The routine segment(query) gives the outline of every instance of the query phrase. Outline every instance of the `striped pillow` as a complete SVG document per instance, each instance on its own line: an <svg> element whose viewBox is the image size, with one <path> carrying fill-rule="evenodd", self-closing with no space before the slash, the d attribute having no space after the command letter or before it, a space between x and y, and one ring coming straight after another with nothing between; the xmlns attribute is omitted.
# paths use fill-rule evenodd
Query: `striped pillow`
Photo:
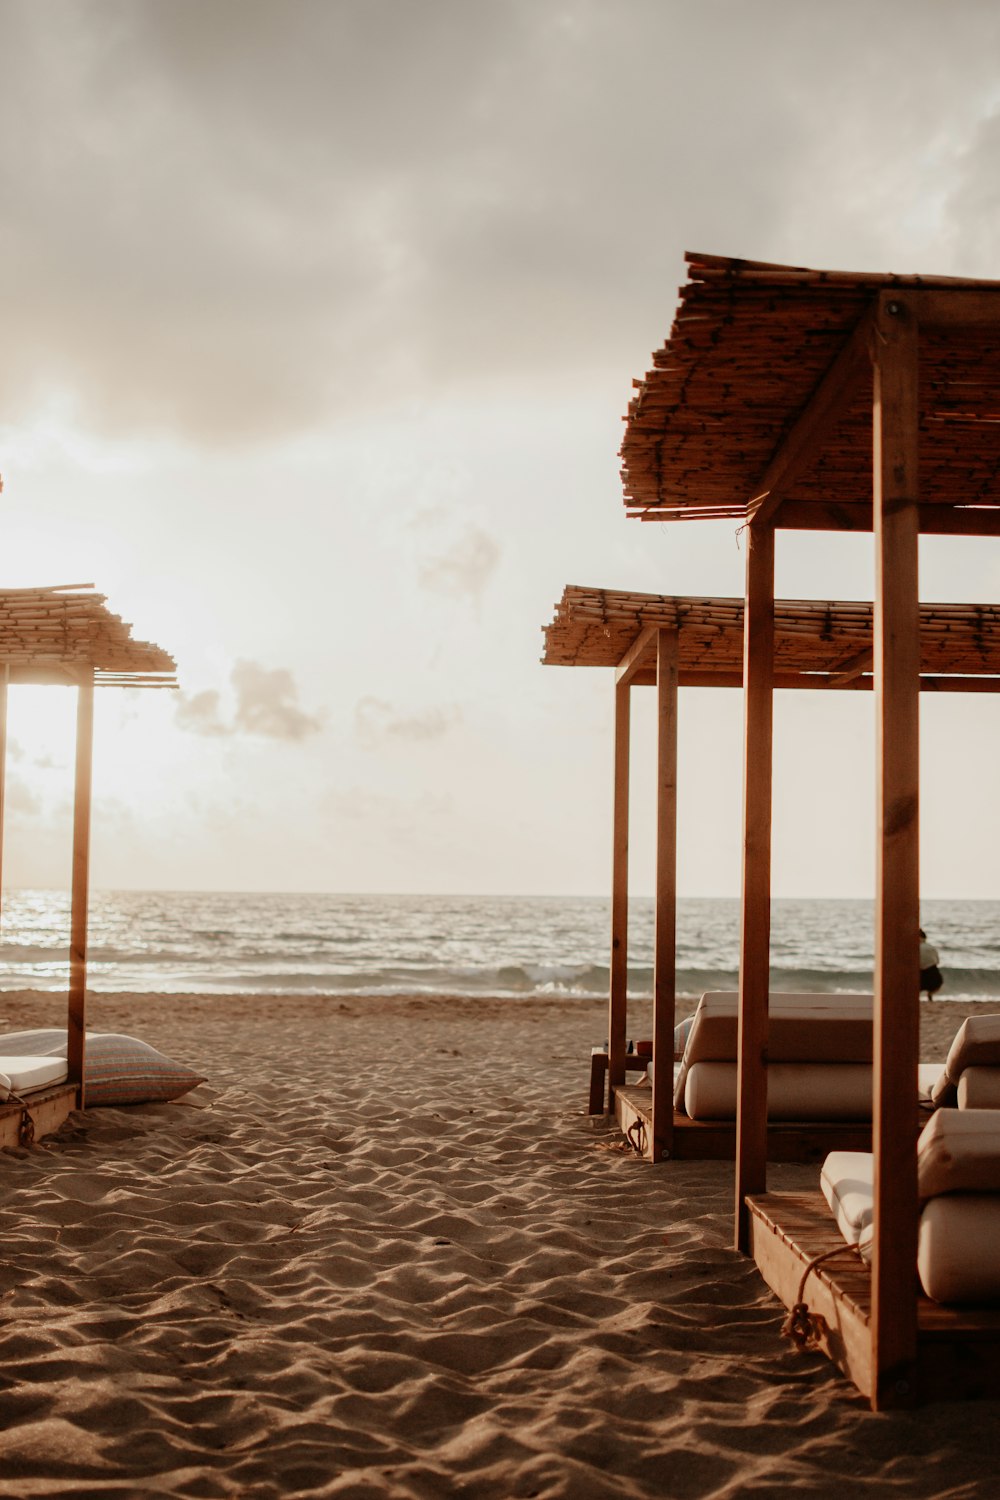
<svg viewBox="0 0 1000 1500"><path fill-rule="evenodd" d="M206 1080L203 1076L176 1062L141 1040L122 1034L87 1033L84 1072L87 1105L102 1106L168 1101L177 1098ZM37 1055L66 1057L67 1038L65 1029L52 1028L30 1032L0 1034L0 1052L30 1052Z"/></svg>

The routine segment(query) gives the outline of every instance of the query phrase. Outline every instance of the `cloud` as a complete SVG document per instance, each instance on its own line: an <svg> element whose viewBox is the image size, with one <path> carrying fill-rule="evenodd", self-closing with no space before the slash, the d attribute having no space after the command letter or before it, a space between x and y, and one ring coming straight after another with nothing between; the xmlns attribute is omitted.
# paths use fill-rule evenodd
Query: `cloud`
<svg viewBox="0 0 1000 1500"><path fill-rule="evenodd" d="M424 588L445 596L463 600L468 599L478 602L500 559L501 548L493 537L479 527L470 527L445 550L422 561L418 567L418 580Z"/></svg>
<svg viewBox="0 0 1000 1500"><path fill-rule="evenodd" d="M232 726L223 721L221 714L221 698L218 690L205 690L193 695L179 694L174 718L179 728L205 736L227 735L233 732Z"/></svg>
<svg viewBox="0 0 1000 1500"><path fill-rule="evenodd" d="M207 736L227 736L243 733L279 740L299 741L320 730L321 723L318 717L306 713L298 704L298 689L292 673L284 668L268 669L251 660L238 660L232 669L231 682L236 699L232 718L224 717L220 692L212 688L193 695L181 694L176 710L176 722L181 729Z"/></svg>
<svg viewBox="0 0 1000 1500"><path fill-rule="evenodd" d="M358 701L355 711L355 724L359 742L367 749L373 749L389 741L416 743L440 739L453 727L461 721L461 711L457 705L431 707L420 713L411 715L399 714L389 703L375 697L367 696Z"/></svg>
<svg viewBox="0 0 1000 1500"><path fill-rule="evenodd" d="M286 437L348 419L355 410L520 378L551 391L582 372L609 371L640 374L657 331L665 332L683 247L797 259L806 233L838 255L845 224L880 259L894 246L919 257L922 242L900 212L899 186L933 199L951 176L948 131L968 132L992 99L1000 20L991 4L943 8L926 0L844 1L835 11L768 0L686 7L657 0L540 0L331 3L327 0L105 0L89 7L76 0L7 0L0 11L5 84L0 100L4 211L0 272L20 293L5 309L0 401L16 422L62 395L85 426L108 434L163 432L206 444ZM980 142L994 176L1000 145Z"/></svg>
<svg viewBox="0 0 1000 1500"><path fill-rule="evenodd" d="M251 660L240 660L233 666L232 679L237 699L235 726L238 730L271 738L298 741L318 731L321 726L319 719L304 712L298 705L298 690L292 673L286 669L266 669Z"/></svg>

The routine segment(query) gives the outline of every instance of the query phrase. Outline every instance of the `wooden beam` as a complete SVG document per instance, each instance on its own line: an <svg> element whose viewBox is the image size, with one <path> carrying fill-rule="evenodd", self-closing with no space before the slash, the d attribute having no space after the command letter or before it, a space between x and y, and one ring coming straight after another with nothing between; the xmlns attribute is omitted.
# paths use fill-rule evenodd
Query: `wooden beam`
<svg viewBox="0 0 1000 1500"><path fill-rule="evenodd" d="M863 670L859 675L810 672L776 671L773 675L773 685L776 690L850 691L871 691L874 685L871 673ZM920 690L928 692L959 692L992 693L1000 691L1000 676L990 675L977 676L967 673L923 673L920 677ZM689 668L678 671L678 687L743 688L743 673L735 670L711 671L707 669ZM631 687L655 686L655 674L643 674L632 681Z"/></svg>
<svg viewBox="0 0 1000 1500"><path fill-rule="evenodd" d="M880 294L880 301L885 307L898 306L902 312L908 311L921 328L985 328L1000 329L1000 292L993 290L964 289L918 290L907 289L901 293L886 291Z"/></svg>
<svg viewBox="0 0 1000 1500"><path fill-rule="evenodd" d="M79 1108L85 1108L84 1068L85 1057L87 948L92 770L94 689L93 673L79 679L78 698L73 832L69 994L68 1001L68 1080L77 1085Z"/></svg>
<svg viewBox="0 0 1000 1500"><path fill-rule="evenodd" d="M747 517L764 524L773 519L783 498L815 459L823 444L842 418L870 375L871 361L868 347L872 326L872 313L870 309L864 312L817 386L808 403L773 455L762 478L747 501Z"/></svg>
<svg viewBox="0 0 1000 1500"><path fill-rule="evenodd" d="M609 1107L613 1107L614 1089L625 1083L625 1057L627 1014L629 796L630 743L630 689L627 683L615 685L612 890L609 1014Z"/></svg>
<svg viewBox="0 0 1000 1500"><path fill-rule="evenodd" d="M736 1247L747 1253L749 1246L748 1195L766 1191L767 1124L767 1084L766 1061L768 1032L771 851L774 619L774 529L753 522L747 529L748 544L744 627L745 699L744 749L743 858L738 1044L738 1086L736 1139Z"/></svg>
<svg viewBox="0 0 1000 1500"><path fill-rule="evenodd" d="M645 665L648 669L649 662L644 663L642 659L651 656L655 653L656 626L646 626L622 657L616 670L616 683L626 686L630 684Z"/></svg>
<svg viewBox="0 0 1000 1500"><path fill-rule="evenodd" d="M836 671L830 675L828 682L830 687L843 687L855 681L866 673L871 672L873 663L873 647L867 647L838 664Z"/></svg>
<svg viewBox="0 0 1000 1500"><path fill-rule="evenodd" d="M774 525L780 529L835 531L869 531L873 530L872 509L869 504L852 504L790 497L781 503L774 516ZM950 505L942 503L926 503L919 507L920 529L921 534L984 536L1000 536L1000 507L985 505Z"/></svg>
<svg viewBox="0 0 1000 1500"><path fill-rule="evenodd" d="M875 664L878 747L878 819L875 978L873 1141L875 1162L874 1251L872 1274L873 1404L876 1408L905 1402L912 1394L917 1348L916 1273L918 1200L916 1156L912 1129L912 1101L916 1095L919 1048L919 688L920 654L918 575L918 330L915 318L891 292L879 297L873 404L874 486L876 534Z"/></svg>
<svg viewBox="0 0 1000 1500"><path fill-rule="evenodd" d="M676 999L676 939L677 861L676 857L677 783L678 633L676 629L659 629L656 634L657 670L657 767L654 980L652 1126L652 1158L654 1162L673 1155L673 1072Z"/></svg>

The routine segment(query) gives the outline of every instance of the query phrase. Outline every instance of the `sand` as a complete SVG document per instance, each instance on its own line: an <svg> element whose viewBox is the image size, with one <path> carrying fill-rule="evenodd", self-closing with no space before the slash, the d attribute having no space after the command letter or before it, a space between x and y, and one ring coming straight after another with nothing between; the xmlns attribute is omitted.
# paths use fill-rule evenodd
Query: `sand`
<svg viewBox="0 0 1000 1500"><path fill-rule="evenodd" d="M994 1494L1000 1403L940 1404L915 1413L872 1415L850 1385L818 1355L797 1355L780 1335L782 1311L748 1262L731 1250L731 1164L646 1164L583 1114L590 1046L603 1038L604 1007L596 1001L94 996L89 1024L142 1036L210 1077L187 1103L89 1111L31 1150L0 1154L0 1494L5 1496L378 1497L678 1497L887 1495L966 1498ZM5 995L0 1002L6 1028L59 1023L62 1003L50 996ZM942 1055L967 1006L924 1005L925 1056ZM814 1167L772 1167L772 1187L813 1184Z"/></svg>

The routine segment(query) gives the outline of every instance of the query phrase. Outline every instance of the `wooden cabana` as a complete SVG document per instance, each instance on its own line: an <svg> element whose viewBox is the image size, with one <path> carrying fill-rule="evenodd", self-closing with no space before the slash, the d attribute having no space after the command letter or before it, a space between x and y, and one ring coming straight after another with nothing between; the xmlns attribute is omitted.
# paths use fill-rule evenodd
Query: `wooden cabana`
<svg viewBox="0 0 1000 1500"><path fill-rule="evenodd" d="M953 1394L965 1376L977 1390L1000 1373L1000 1314L932 1308L916 1291L917 1176L912 1113L918 1058L919 793L918 706L921 674L917 545L921 533L1000 536L1000 282L814 271L695 254L671 335L631 401L622 451L626 506L640 520L731 519L745 529L747 552L745 636L744 865L740 967L739 1113L737 1123L736 1237L787 1302L814 1247L809 1206L767 1192L766 1129L775 537L776 530L874 530L876 554L873 669L877 728L878 821L875 956L875 1237L871 1277L839 1281L835 1263L815 1274L829 1291L830 1348L876 1407L911 1401L943 1379Z"/></svg>
<svg viewBox="0 0 1000 1500"><path fill-rule="evenodd" d="M175 662L156 645L132 639L130 626L106 608L105 596L92 592L92 584L0 590L0 871L2 862L8 688L22 684L68 686L78 689L74 797L68 1001L68 1081L31 1095L27 1107L16 1101L0 1104L0 1146L18 1144L28 1123L35 1138L58 1127L74 1107L85 1107L84 1071L94 687L176 687Z"/></svg>
<svg viewBox="0 0 1000 1500"><path fill-rule="evenodd" d="M545 634L544 664L611 668L615 669L612 904L608 1055L592 1058L591 1113L602 1112L605 1060L611 1107L626 1135L649 1160L734 1156L734 1129L725 1122L694 1121L673 1108L673 1066L654 1068L653 1089L626 1087L630 709L632 687L657 687L655 916L652 1055L672 1061L676 1003L676 839L678 687L743 687L744 600L728 598L674 597L567 585ZM775 600L773 686L779 689L872 690L873 605L863 601ZM941 692L1000 687L1000 606L925 603L920 609L920 689ZM867 1149L872 1135L867 1125L771 1122L768 1126L767 1152L769 1160L819 1160L831 1149Z"/></svg>

